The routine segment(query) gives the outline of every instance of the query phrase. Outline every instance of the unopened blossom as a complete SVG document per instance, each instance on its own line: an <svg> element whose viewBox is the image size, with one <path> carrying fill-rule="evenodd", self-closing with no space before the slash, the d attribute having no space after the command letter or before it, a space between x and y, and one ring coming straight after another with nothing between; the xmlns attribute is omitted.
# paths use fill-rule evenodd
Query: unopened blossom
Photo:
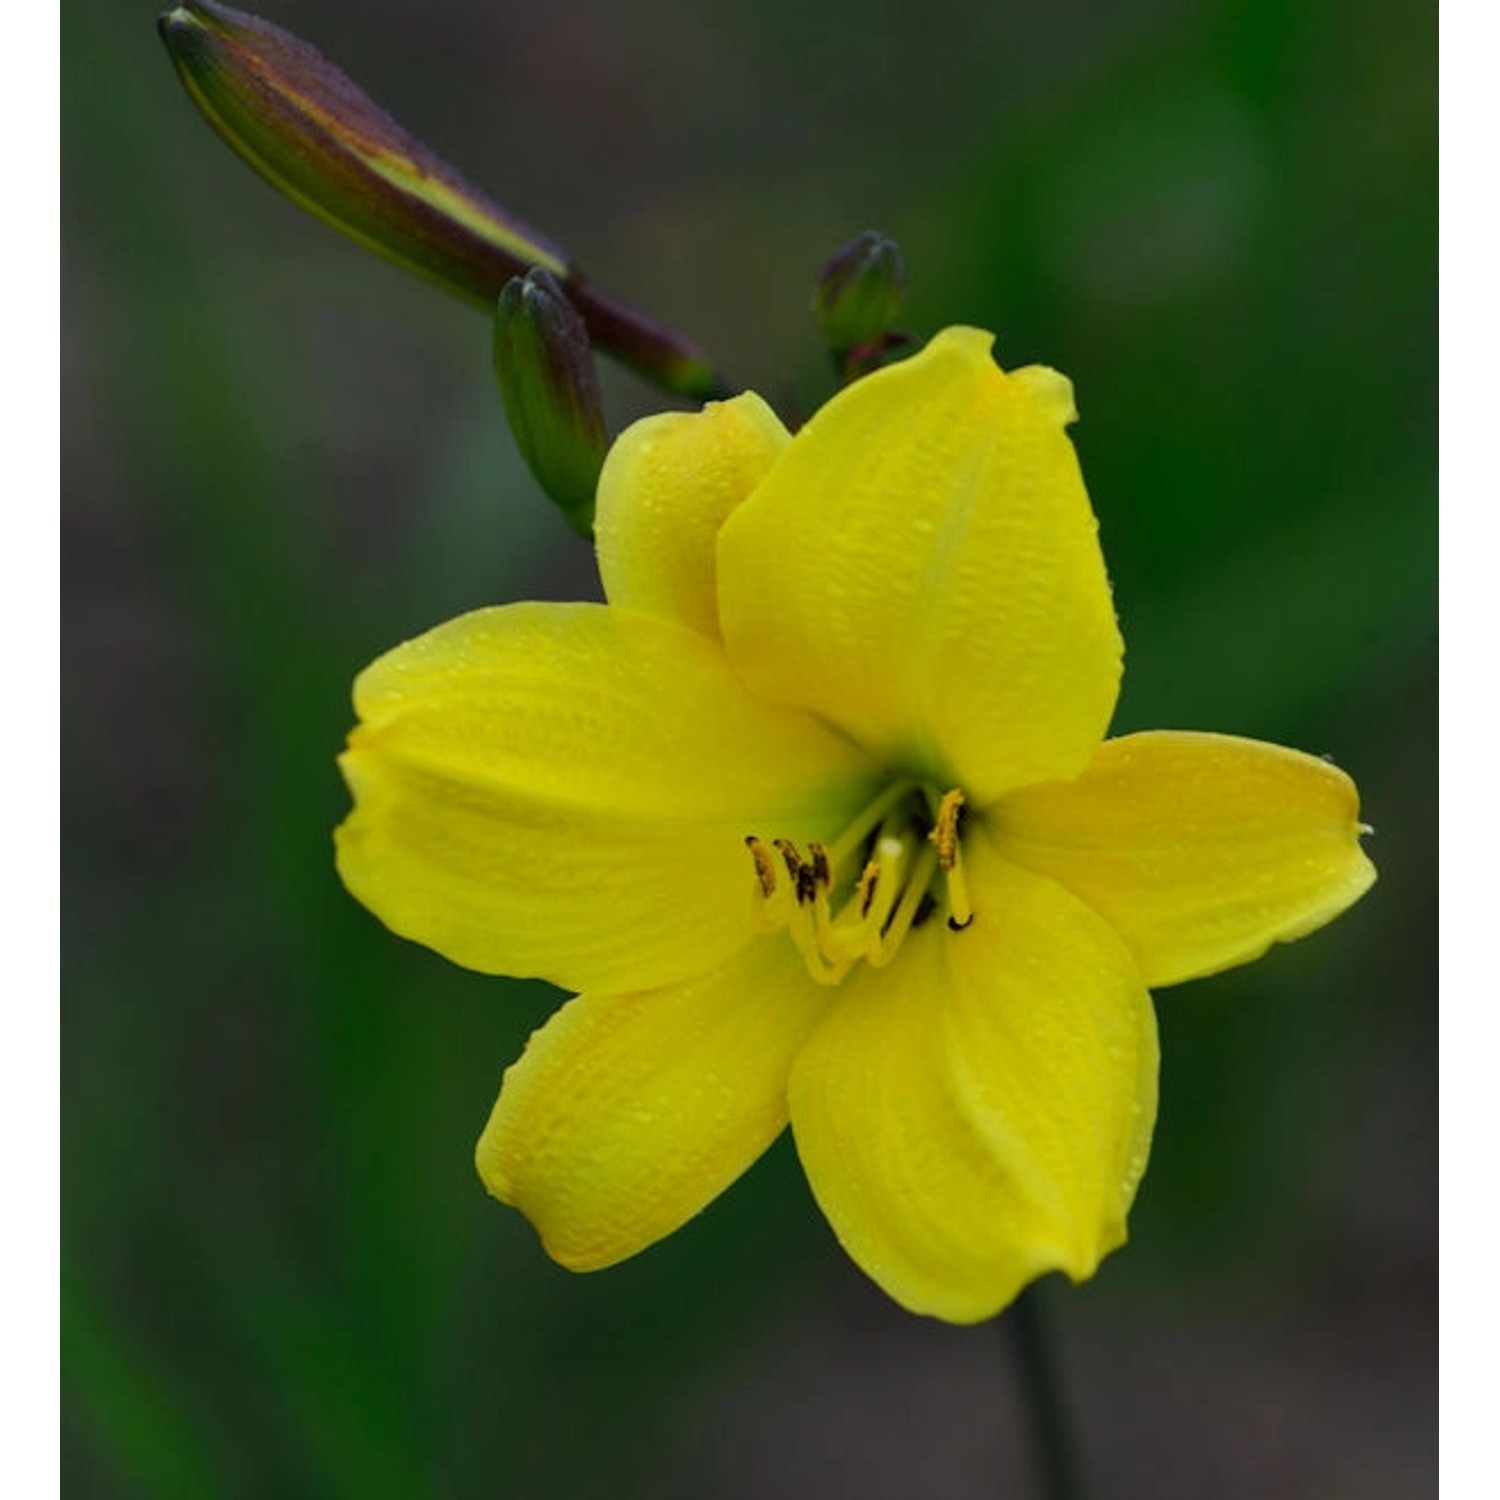
<svg viewBox="0 0 1500 1500"><path fill-rule="evenodd" d="M793 438L756 395L638 422L612 448L598 488L597 546L607 605L526 603L476 611L392 650L357 680L357 725L342 763L356 806L338 834L339 867L350 890L395 931L485 973L540 976L574 992L508 1070L476 1155L485 1186L529 1217L553 1258L580 1271L615 1264L674 1231L732 1183L789 1124L813 1194L849 1255L908 1309L963 1323L991 1316L1042 1272L1086 1278L1122 1240L1156 1119L1158 1046L1150 989L1235 966L1331 920L1371 885L1353 782L1324 760L1253 740L1173 730L1108 739L1123 654L1094 518L1065 428L1076 418L1070 383L1051 369L999 370L988 334L960 327L834 398Z"/></svg>

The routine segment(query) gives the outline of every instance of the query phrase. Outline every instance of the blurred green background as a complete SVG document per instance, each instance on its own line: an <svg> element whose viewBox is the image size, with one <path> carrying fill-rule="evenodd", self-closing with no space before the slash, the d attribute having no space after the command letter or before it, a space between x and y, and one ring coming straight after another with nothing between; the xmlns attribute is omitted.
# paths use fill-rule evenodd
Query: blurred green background
<svg viewBox="0 0 1500 1500"><path fill-rule="evenodd" d="M347 804L334 768L355 670L400 638L483 602L594 593L592 564L517 461L490 383L486 321L329 233L259 184L205 128L175 80L145 5L69 0L63 7L65 544L64 1493L108 1497L970 1497L1024 1494L1025 1452L1002 1334L909 1318L847 1263L811 1204L786 1141L697 1223L625 1267L580 1279L549 1264L523 1220L484 1197L469 1157L504 1068L558 996L465 973L383 931L336 883L328 834ZM693 333L739 380L808 409L827 393L807 292L824 255L872 224L900 241L911 268L907 326L924 335L953 320L996 328L1003 363L1051 362L1075 378L1084 420L1074 431L1104 534L1130 657L1117 727L1214 727L1329 753L1360 781L1381 884L1333 929L1251 967L1159 997L1165 1069L1158 1140L1125 1249L1086 1288L1046 1287L1098 1496L1407 1498L1435 1492L1435 485L1436 12L1409 0L1071 0L1051 6L768 0L426 4L419 0L279 0L266 14L316 43L473 179L568 246L599 281ZM605 392L619 424L664 403L614 369Z"/></svg>

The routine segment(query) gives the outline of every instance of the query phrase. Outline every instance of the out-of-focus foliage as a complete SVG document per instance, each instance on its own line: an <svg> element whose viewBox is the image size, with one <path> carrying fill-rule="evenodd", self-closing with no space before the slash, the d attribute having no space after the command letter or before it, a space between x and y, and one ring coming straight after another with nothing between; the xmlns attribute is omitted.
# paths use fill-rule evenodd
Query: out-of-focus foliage
<svg viewBox="0 0 1500 1500"><path fill-rule="evenodd" d="M514 597L577 597L596 588L587 551L535 489L512 447L488 370L488 323L345 243L268 192L206 130L175 82L146 12L101 0L64 7L66 960L64 1117L65 1491L133 1497L981 1495L1019 1468L997 1335L910 1321L857 1278L816 1216L785 1144L693 1227L620 1269L580 1279L551 1266L520 1219L486 1200L468 1157L504 1068L556 997L463 973L383 932L336 884L328 838L346 803L334 769L354 671L394 641L469 607ZM497 199L569 246L597 279L686 330L740 380L805 413L830 382L808 289L827 254L872 223L902 245L910 277L902 324L921 335L955 320L996 328L1005 363L1050 362L1077 382L1080 446L1130 649L1118 728L1210 726L1329 753L1359 779L1382 883L1335 928L1247 970L1162 996L1162 1123L1127 1248L1084 1290L1054 1292L1091 1461L1113 1495L1412 1495L1434 1483L1435 16L1410 0L964 7L790 3L467 5L284 0L270 17L314 41ZM611 368L604 394L618 424L661 399Z"/></svg>

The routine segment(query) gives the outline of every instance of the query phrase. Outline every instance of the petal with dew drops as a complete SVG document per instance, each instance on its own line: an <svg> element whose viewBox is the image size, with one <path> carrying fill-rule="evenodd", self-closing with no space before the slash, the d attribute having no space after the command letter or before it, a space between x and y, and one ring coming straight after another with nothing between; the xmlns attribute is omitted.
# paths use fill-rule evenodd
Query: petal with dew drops
<svg viewBox="0 0 1500 1500"><path fill-rule="evenodd" d="M649 616L598 605L518 604L465 615L393 650L363 672L354 687L359 724L340 763L356 803L337 835L338 868L349 890L393 930L484 972L542 976L570 989L634 990L685 979L721 963L760 930L759 892L743 838L768 825L791 838L830 837L870 794L869 772L857 751L806 715L758 703L743 690L717 642Z"/></svg>
<svg viewBox="0 0 1500 1500"><path fill-rule="evenodd" d="M1349 776L1321 759L1265 742L1208 733L1155 731L1108 740L1076 781L1043 784L1011 793L986 812L986 829L1007 858L1059 881L1112 923L1132 949L1149 985L1162 986L1208 974L1260 957L1272 943L1298 938L1333 920L1374 883L1375 869L1361 848L1358 793Z"/></svg>
<svg viewBox="0 0 1500 1500"><path fill-rule="evenodd" d="M753 943L725 966L685 983L641 994L580 996L567 1003L532 1037L522 1058L509 1069L475 1156L488 1191L528 1216L553 1259L574 1270L592 1270L615 1264L670 1234L720 1194L764 1152L786 1124L786 1080L793 1056L831 1002L831 992L814 984L790 942L771 938Z"/></svg>
<svg viewBox="0 0 1500 1500"><path fill-rule="evenodd" d="M1155 1115L1158 1051L1151 999L1122 941L1105 922L1056 884L1009 865L977 839L967 842L975 920L959 933L932 922L910 935L888 969L860 971L843 985L839 1004L799 1055L788 1090L793 1132L814 1194L848 1253L889 1295L909 1309L960 1324L996 1314L1033 1278L1054 1269L1081 1281L1125 1238L1125 1218L1146 1162Z"/></svg>
<svg viewBox="0 0 1500 1500"><path fill-rule="evenodd" d="M1080 771L1107 728L1118 690L1122 651L1093 515L1065 427L1075 414L1066 378L1040 367L1004 374L990 357L991 334L957 327L939 335L921 353L847 387L814 416L755 492L724 524L719 541L720 616L729 653L752 690L769 699L814 710L887 759L983 803L1009 788Z"/></svg>
<svg viewBox="0 0 1500 1500"><path fill-rule="evenodd" d="M716 540L723 521L757 486L792 439L778 418L760 396L748 391L726 402L710 402L698 413L669 412L644 418L625 430L611 448L599 479L595 531L600 576L609 602L671 618L713 637L719 634L716 588Z"/></svg>

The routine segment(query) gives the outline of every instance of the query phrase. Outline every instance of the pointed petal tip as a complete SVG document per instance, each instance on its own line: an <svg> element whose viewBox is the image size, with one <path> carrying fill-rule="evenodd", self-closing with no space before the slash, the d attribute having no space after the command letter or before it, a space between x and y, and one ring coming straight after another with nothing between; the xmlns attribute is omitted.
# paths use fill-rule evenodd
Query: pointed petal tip
<svg viewBox="0 0 1500 1500"><path fill-rule="evenodd" d="M998 375L1029 397L1035 405L1061 427L1067 427L1079 420L1073 383L1069 377L1050 366L1032 364L1007 371L994 354L995 335L990 331L966 325L952 325L934 336L923 351L904 363L912 365L923 359L956 358L986 373Z"/></svg>
<svg viewBox="0 0 1500 1500"><path fill-rule="evenodd" d="M1025 390L1041 410L1045 411L1061 428L1077 423L1079 417L1072 380L1049 366L1032 365L1011 372L1010 379Z"/></svg>
<svg viewBox="0 0 1500 1500"><path fill-rule="evenodd" d="M614 442L599 479L596 542L601 579L609 601L675 620L711 637L719 637L716 546L722 525L768 473L792 438L761 396L747 391L726 399L708 401L700 412L661 412L634 423Z"/></svg>
<svg viewBox="0 0 1500 1500"><path fill-rule="evenodd" d="M924 350L849 384L810 418L774 468L719 532L717 588L723 638L740 674L758 695L812 710L878 755L914 766L984 804L1010 788L1080 772L1108 726L1119 688L1122 647L1094 517L1072 445L1057 415L993 362L991 332L958 325L936 335ZM1061 400L1060 376L1048 388Z"/></svg>
<svg viewBox="0 0 1500 1500"><path fill-rule="evenodd" d="M1104 741L1084 774L1071 783L1047 783L1009 795L989 827L1007 856L1073 891L1110 921L1130 945L1151 988L1161 988L1256 960L1277 943L1294 941L1327 924L1361 898L1377 880L1376 868L1360 846L1359 793L1350 776L1321 759L1263 741L1192 731L1148 731Z"/></svg>
<svg viewBox="0 0 1500 1500"><path fill-rule="evenodd" d="M586 992L566 1002L530 1039L520 1058L507 1070L474 1156L487 1191L520 1211L534 1227L549 1258L572 1271L599 1270L627 1259L668 1236L706 1208L760 1157L786 1126L785 1081L793 1059L826 1010L825 997L806 977L791 943L752 943L731 959L686 982L633 993Z"/></svg>
<svg viewBox="0 0 1500 1500"><path fill-rule="evenodd" d="M986 1322L1006 1312L1027 1288L1047 1275L1061 1274L1074 1286L1090 1281L1108 1254L1123 1244L1123 1237L1116 1243L1103 1242L1096 1251L1077 1253L1058 1248L1035 1253L1028 1262L1001 1286L916 1285L872 1276L878 1287L907 1311L957 1326L971 1326Z"/></svg>
<svg viewBox="0 0 1500 1500"><path fill-rule="evenodd" d="M931 339L927 347L928 351L949 351L961 353L973 359L991 359L995 336L993 332L969 325L960 324L947 326Z"/></svg>
<svg viewBox="0 0 1500 1500"><path fill-rule="evenodd" d="M570 1242L567 1223L555 1224L545 1210L545 1205L528 1204L524 1187L507 1172L500 1147L495 1139L496 1131L493 1114L475 1145L474 1161L477 1174L487 1195L498 1203L515 1210L523 1217L536 1235L542 1250L553 1263L568 1271L580 1274L610 1268L636 1252L632 1247L615 1254L612 1247L603 1247L597 1235L577 1243ZM515 1065L506 1071L507 1080Z"/></svg>

